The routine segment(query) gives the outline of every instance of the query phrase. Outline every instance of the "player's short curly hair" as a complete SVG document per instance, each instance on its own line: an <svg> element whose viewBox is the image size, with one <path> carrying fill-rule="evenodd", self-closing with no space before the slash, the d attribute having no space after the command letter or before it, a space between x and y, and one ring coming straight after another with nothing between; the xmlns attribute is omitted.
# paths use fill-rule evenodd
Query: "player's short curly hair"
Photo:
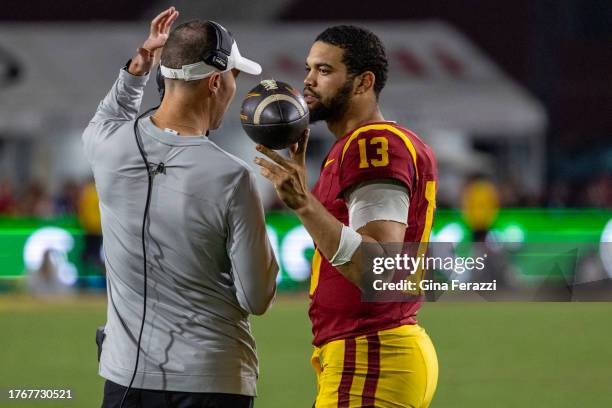
<svg viewBox="0 0 612 408"><path fill-rule="evenodd" d="M170 34L162 52L161 59L161 63L168 68L180 69L184 65L192 64L201 61L204 54L208 51L214 49L216 40L214 28L206 22L198 20L192 20L177 26Z"/></svg>
<svg viewBox="0 0 612 408"><path fill-rule="evenodd" d="M315 41L319 41L339 47L344 50L343 61L347 68L349 74L357 75L370 70L375 75L374 91L377 97L385 86L388 73L388 62L384 46L380 39L372 32L363 28L350 25L339 25L328 28L318 35Z"/></svg>

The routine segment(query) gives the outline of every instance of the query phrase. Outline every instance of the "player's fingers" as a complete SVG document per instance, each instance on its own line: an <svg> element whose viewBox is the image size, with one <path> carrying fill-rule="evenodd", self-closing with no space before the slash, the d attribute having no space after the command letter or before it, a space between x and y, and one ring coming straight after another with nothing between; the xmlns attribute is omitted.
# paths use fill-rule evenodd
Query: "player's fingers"
<svg viewBox="0 0 612 408"><path fill-rule="evenodd" d="M298 154L302 154L305 150L310 129L306 128L308 129L305 129L299 140L295 143L291 145L290 145L289 149L291 154L291 159L295 159Z"/></svg>
<svg viewBox="0 0 612 408"><path fill-rule="evenodd" d="M294 154L292 155L295 161L297 161L302 167L305 163L305 157L310 133L310 129L308 127L304 132L301 138L297 143L297 147Z"/></svg>
<svg viewBox="0 0 612 408"><path fill-rule="evenodd" d="M259 144L257 145L256 146L256 150L267 156L269 158L283 167L287 169L291 168L291 165L289 161L285 158L276 152L260 144Z"/></svg>
<svg viewBox="0 0 612 408"><path fill-rule="evenodd" d="M264 177L269 180L273 183L275 184L275 178L273 174L267 169L262 167L261 169L260 167L260 174Z"/></svg>
<svg viewBox="0 0 612 408"><path fill-rule="evenodd" d="M260 174L270 181L274 184L275 188L279 188L282 185L284 178L285 180L284 176L278 174L264 167L261 167Z"/></svg>
<svg viewBox="0 0 612 408"><path fill-rule="evenodd" d="M292 158L294 157L298 149L298 143L295 143L291 145L290 144L289 149Z"/></svg>
<svg viewBox="0 0 612 408"><path fill-rule="evenodd" d="M274 174L279 175L280 175L287 172L286 171L277 165L269 161L259 157L256 157L254 160L255 163L263 168L267 169L269 171Z"/></svg>

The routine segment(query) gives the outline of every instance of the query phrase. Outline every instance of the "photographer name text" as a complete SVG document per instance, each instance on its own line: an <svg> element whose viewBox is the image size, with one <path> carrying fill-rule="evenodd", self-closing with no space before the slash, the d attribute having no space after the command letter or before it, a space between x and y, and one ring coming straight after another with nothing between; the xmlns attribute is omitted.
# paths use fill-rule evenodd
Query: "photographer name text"
<svg viewBox="0 0 612 408"><path fill-rule="evenodd" d="M458 280L452 280L449 282L436 282L432 280L422 280L417 283L417 282L406 280L402 280L398 282L385 282L382 280L377 280L373 281L373 290L380 291L400 291L413 292L418 290L425 291L495 291L497 288L497 284L496 280L489 282L466 282Z"/></svg>

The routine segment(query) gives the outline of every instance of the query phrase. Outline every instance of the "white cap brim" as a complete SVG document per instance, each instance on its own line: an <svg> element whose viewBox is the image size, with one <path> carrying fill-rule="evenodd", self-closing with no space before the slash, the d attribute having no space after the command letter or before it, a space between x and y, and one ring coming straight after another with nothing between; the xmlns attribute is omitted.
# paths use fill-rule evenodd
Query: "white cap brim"
<svg viewBox="0 0 612 408"><path fill-rule="evenodd" d="M261 74L262 70L261 66L256 62L247 58L243 57L240 53L236 42L234 41L231 52L230 61L229 65L233 68L245 73L253 75L257 75Z"/></svg>

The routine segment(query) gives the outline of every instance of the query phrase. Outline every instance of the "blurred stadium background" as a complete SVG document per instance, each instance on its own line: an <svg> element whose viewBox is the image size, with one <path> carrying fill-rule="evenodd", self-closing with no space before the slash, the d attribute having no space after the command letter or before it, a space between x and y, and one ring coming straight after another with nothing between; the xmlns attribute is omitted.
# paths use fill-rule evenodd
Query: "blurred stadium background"
<svg viewBox="0 0 612 408"><path fill-rule="evenodd" d="M300 87L304 72L303 63L315 35L334 22L362 24L380 35L387 47L391 75L380 101L385 118L405 124L430 144L437 154L440 174L438 205L432 241L458 243L485 241L494 249L508 244L515 254L531 244L589 245L568 273L536 270L507 258L497 277L510 291L532 287L551 277L559 283L590 283L599 290L590 300L611 300L612 236L612 3L605 0L430 1L426 2L380 0L373 4L347 1L309 2L304 0L234 1L79 1L6 0L0 8L0 380L0 392L12 388L73 388L76 399L46 406L99 407L102 380L96 375L94 331L104 321L105 287L97 202L87 162L82 154L80 134L121 67L145 38L149 19L166 6L175 5L181 12L180 22L192 18L213 19L230 27L245 54L263 64L262 79L272 77ZM440 383L432 407L597 407L612 406L611 304L607 303L426 303L419 318L437 346L440 363ZM282 268L279 300L267 315L253 320L261 357L260 407L310 407L315 392L314 379L308 364L310 335L306 309L312 242L298 220L280 205L268 183L260 180L271 240ZM211 135L215 142L250 163L254 155L253 145L239 126L239 100L259 79L239 77L237 95L221 129ZM316 181L320 163L334 139L322 125L315 125L309 147L309 181ZM155 81L150 81L142 108L156 105ZM551 293L550 300L573 300L571 292ZM0 406L11 406L0 394Z"/></svg>

